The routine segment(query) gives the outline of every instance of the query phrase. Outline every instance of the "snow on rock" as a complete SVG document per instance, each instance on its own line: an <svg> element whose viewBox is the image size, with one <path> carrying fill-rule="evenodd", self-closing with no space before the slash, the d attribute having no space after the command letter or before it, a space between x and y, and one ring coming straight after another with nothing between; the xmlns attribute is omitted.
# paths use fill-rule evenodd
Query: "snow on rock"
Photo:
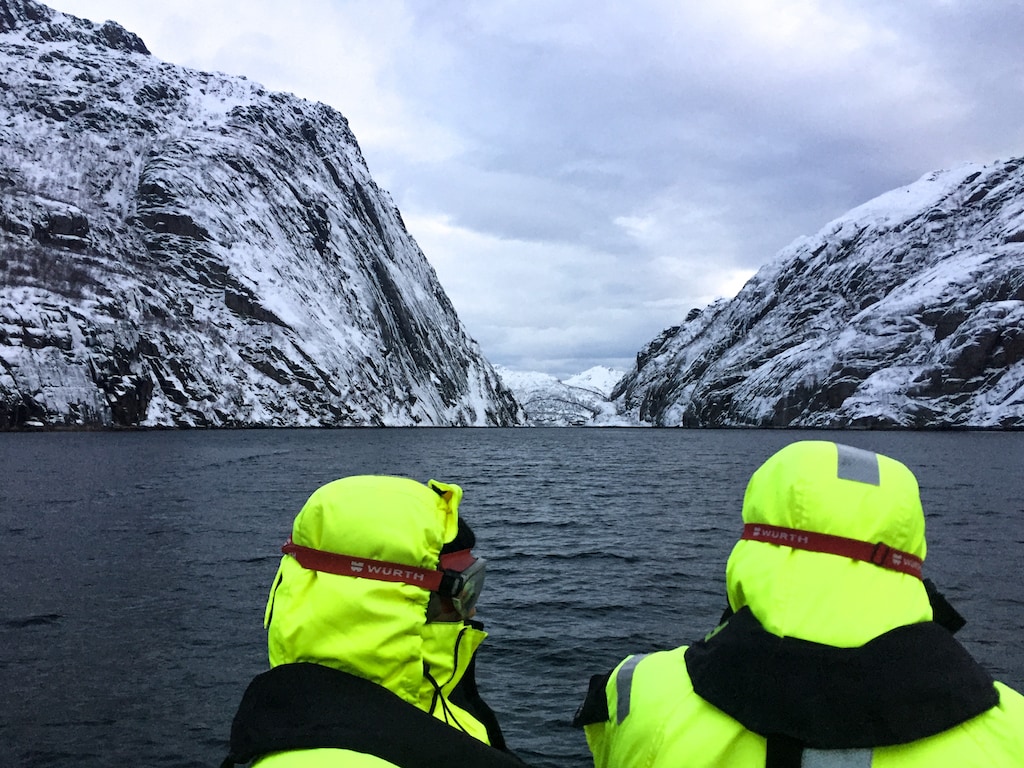
<svg viewBox="0 0 1024 768"><path fill-rule="evenodd" d="M886 193L826 225L818 234L797 240L751 278L735 298L692 311L681 325L667 329L638 353L636 367L626 375L613 394L620 411L657 426L862 427L895 428L1024 428L1024 159L1010 160L931 173L912 185Z"/></svg>
<svg viewBox="0 0 1024 768"><path fill-rule="evenodd" d="M496 371L524 408L530 426L641 426L635 417L620 414L609 396L624 373L600 365L562 381L551 375L532 371L517 371L501 366L495 366Z"/></svg>
<svg viewBox="0 0 1024 768"><path fill-rule="evenodd" d="M621 370L612 369L606 366L595 366L563 381L567 386L590 390L609 398L616 386L622 379L625 372Z"/></svg>
<svg viewBox="0 0 1024 768"><path fill-rule="evenodd" d="M0 1L0 429L22 425L121 426L518 425L526 416L465 329L390 197L375 185L344 116L322 104L267 90L243 78L195 71L155 60L138 37L111 22L98 25L26 0Z"/></svg>

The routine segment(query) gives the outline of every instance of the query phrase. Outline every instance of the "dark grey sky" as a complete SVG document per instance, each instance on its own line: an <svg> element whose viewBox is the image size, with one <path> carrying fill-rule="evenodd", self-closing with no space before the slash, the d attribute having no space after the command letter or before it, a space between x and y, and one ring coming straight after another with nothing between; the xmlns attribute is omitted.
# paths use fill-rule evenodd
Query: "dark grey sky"
<svg viewBox="0 0 1024 768"><path fill-rule="evenodd" d="M96 21L113 19L142 37L156 57L178 64L245 76L266 86L332 105L348 118L377 183L390 192L466 325L491 362L565 377L599 364L626 369L646 342L694 308L733 294L784 246L880 193L913 182L929 171L1024 154L1024 4L1016 0L635 0L627 4L592 0L274 0L51 0L56 9Z"/></svg>

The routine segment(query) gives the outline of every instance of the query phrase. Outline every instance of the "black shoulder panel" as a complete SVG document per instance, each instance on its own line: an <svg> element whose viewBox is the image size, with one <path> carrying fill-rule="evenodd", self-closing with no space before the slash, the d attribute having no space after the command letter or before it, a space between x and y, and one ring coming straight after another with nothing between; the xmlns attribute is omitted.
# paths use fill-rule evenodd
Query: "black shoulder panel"
<svg viewBox="0 0 1024 768"><path fill-rule="evenodd" d="M606 692L606 686L611 673L609 672L603 674L591 676L588 692L584 701L576 711L572 724L576 727L580 727L610 720Z"/></svg>
<svg viewBox="0 0 1024 768"><path fill-rule="evenodd" d="M523 768L523 764L513 755L494 748L444 723L404 701L386 689L367 680L317 664L301 663L278 666L256 677L246 690L232 725L229 756L223 765L244 764L269 752L321 748L340 748L377 756L403 768L436 768L440 765L475 766L482 768Z"/></svg>
<svg viewBox="0 0 1024 768"><path fill-rule="evenodd" d="M752 731L764 735L786 735L816 749L870 748L912 742L941 732L978 715L998 704L999 696L990 676L945 629L931 622L899 627L858 648L838 648L792 638L780 638L766 631L746 607L731 618L718 633L689 647L684 658L696 693Z"/></svg>

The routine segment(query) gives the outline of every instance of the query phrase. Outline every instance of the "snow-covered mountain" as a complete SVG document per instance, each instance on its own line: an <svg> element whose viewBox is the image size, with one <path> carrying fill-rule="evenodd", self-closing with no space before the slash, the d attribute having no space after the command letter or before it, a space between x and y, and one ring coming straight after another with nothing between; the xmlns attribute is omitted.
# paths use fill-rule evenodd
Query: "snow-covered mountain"
<svg viewBox="0 0 1024 768"><path fill-rule="evenodd" d="M598 365L564 380L565 385L588 390L599 393L605 398L609 398L617 385L624 375L625 371Z"/></svg>
<svg viewBox="0 0 1024 768"><path fill-rule="evenodd" d="M638 354L636 367L625 376L613 394L620 410L659 426L939 427L1024 427L1024 159L931 173L912 185L882 195L825 226L817 235L796 241L761 269L734 298L691 312L683 324L664 331Z"/></svg>
<svg viewBox="0 0 1024 768"><path fill-rule="evenodd" d="M345 118L327 106L268 91L244 78L199 72L155 60L138 37L113 23L93 24L28 0L0 0L0 429L29 424L183 426L288 425L507 425L650 424L664 426L1024 427L1024 159L931 173L913 185L882 195L787 247L734 297L697 310L642 349L630 373L593 369L568 380L492 368L468 334L389 196L375 185Z"/></svg>
<svg viewBox="0 0 1024 768"><path fill-rule="evenodd" d="M529 426L640 426L639 421L633 416L620 416L609 396L625 372L603 366L596 366L563 381L549 374L530 371L517 371L498 365L495 369L526 412Z"/></svg>
<svg viewBox="0 0 1024 768"><path fill-rule="evenodd" d="M255 425L518 425L526 415L467 333L390 197L375 185L345 118L331 107L268 91L244 78L194 71L156 60L137 36L110 22L101 25L60 13L30 0L0 0L0 428L34 423L79 425L210 426Z"/></svg>

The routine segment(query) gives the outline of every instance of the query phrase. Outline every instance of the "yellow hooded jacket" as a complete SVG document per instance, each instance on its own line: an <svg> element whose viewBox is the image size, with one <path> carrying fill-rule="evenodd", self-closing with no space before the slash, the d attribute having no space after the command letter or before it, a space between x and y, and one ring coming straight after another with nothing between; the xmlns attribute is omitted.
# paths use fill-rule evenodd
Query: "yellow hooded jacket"
<svg viewBox="0 0 1024 768"><path fill-rule="evenodd" d="M255 758L258 768L327 768L414 765L416 760L436 749L464 749L481 764L519 764L504 752L491 748L487 725L449 699L486 635L468 622L426 623L429 592L420 586L320 572L303 568L294 557L284 555L274 580L265 614L271 671L257 678L246 693L232 729L232 764ZM457 535L461 487L431 480L427 485L403 477L353 476L329 483L313 493L294 521L291 540L298 545L324 551L428 569L437 569L442 546ZM358 744L396 741L404 727L421 739L406 762L390 762ZM349 729L341 740L357 747L316 746L340 737L323 737L323 732L343 726ZM276 744L290 744L293 748L265 751Z"/></svg>
<svg viewBox="0 0 1024 768"><path fill-rule="evenodd" d="M749 766L813 764L883 768L1024 766L1024 696L990 679L933 619L927 590L919 577L846 557L755 540L737 542L727 564L728 599L734 616L696 645L624 659L608 676L596 676L576 723L584 726L596 768ZM800 441L782 449L753 474L744 499L743 522L802 530L885 544L924 560L924 521L916 480L905 466L887 457L823 441ZM904 698L890 687L909 673L910 687ZM769 760L769 740L776 758L788 754L789 762ZM942 660L937 668L922 668L928 658ZM884 747L862 742L873 738L885 741ZM916 734L912 742L899 741L907 733Z"/></svg>

